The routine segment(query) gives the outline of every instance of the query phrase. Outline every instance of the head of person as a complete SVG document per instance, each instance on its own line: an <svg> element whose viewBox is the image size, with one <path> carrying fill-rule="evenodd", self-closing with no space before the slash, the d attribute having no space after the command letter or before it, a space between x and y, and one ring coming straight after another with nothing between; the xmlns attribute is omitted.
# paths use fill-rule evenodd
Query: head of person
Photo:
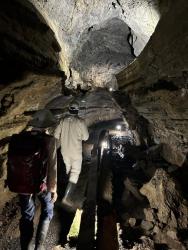
<svg viewBox="0 0 188 250"><path fill-rule="evenodd" d="M69 113L73 115L78 115L79 109L79 105L76 103L72 103L71 105L70 103L69 109Z"/></svg>
<svg viewBox="0 0 188 250"><path fill-rule="evenodd" d="M37 111L33 116L32 120L29 121L27 125L30 127L34 128L32 129L37 129L42 131L46 131L50 128L56 125L57 123L57 121L51 111L47 109L44 109Z"/></svg>

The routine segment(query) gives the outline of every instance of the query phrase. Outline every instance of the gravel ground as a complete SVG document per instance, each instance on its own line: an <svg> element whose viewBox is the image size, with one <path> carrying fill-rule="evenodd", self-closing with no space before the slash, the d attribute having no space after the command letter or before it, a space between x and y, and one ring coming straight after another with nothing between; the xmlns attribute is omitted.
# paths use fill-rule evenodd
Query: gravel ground
<svg viewBox="0 0 188 250"><path fill-rule="evenodd" d="M19 237L19 223L20 213L18 205L18 200L14 199L12 202L7 204L6 209L4 209L0 218L0 249L3 250L20 250ZM61 221L60 221L58 216L57 215L56 209L55 208L55 213L53 218L51 222L47 237L45 246L45 250L52 250L57 245L60 226ZM69 247L68 243L64 248L56 248L58 249L71 250L75 250L76 248ZM35 224L39 216L39 211L36 213ZM12 211L11 213L9 212Z"/></svg>

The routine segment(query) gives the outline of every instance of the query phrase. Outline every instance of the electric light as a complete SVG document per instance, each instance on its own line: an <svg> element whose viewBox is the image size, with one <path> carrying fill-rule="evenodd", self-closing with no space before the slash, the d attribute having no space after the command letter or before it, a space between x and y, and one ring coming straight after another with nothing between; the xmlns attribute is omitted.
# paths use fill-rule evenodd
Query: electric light
<svg viewBox="0 0 188 250"><path fill-rule="evenodd" d="M116 128L117 130L121 130L121 125L117 125Z"/></svg>
<svg viewBox="0 0 188 250"><path fill-rule="evenodd" d="M102 143L102 147L103 149L107 149L108 148L108 144L107 141L103 141Z"/></svg>

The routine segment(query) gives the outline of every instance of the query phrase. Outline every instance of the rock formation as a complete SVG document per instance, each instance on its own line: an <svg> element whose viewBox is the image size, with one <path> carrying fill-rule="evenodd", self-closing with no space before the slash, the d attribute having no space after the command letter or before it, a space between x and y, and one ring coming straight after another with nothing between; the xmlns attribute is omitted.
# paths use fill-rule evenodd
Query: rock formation
<svg viewBox="0 0 188 250"><path fill-rule="evenodd" d="M33 112L44 107L53 108L58 115L65 111L70 101L76 98L80 105L80 115L86 119L91 129L96 128L98 124L106 126L105 121L120 119L126 120L126 124L135 138L135 146L131 145L130 153L135 161L134 167L145 177L139 183L130 178L123 180L124 190L122 201L124 209L120 216L123 229L126 234L121 237L127 240L127 247L135 249L171 249L183 250L188 248L187 230L188 226L187 184L188 172L187 151L188 147L188 52L187 48L188 26L187 12L188 8L187 0L172 1L152 0L103 0L56 0L52 1L46 0L7 0L0 3L0 65L1 69L0 86L0 197L0 211L15 202L11 193L4 189L4 182L6 178L6 164L8 141L11 135L24 129ZM136 243L132 244L132 234Z"/></svg>

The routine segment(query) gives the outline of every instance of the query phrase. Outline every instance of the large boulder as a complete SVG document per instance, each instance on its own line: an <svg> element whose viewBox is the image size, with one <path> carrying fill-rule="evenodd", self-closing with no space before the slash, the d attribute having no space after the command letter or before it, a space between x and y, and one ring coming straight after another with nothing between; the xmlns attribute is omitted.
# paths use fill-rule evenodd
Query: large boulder
<svg viewBox="0 0 188 250"><path fill-rule="evenodd" d="M155 227L153 229L153 235L155 242L167 244L169 246L174 249L179 249L184 250L185 247L180 238L180 232L186 231L188 226L188 203L183 198L178 184L165 170L161 169L157 169L152 179L141 188L140 192L148 198L152 210L145 210L146 219L155 223Z"/></svg>

